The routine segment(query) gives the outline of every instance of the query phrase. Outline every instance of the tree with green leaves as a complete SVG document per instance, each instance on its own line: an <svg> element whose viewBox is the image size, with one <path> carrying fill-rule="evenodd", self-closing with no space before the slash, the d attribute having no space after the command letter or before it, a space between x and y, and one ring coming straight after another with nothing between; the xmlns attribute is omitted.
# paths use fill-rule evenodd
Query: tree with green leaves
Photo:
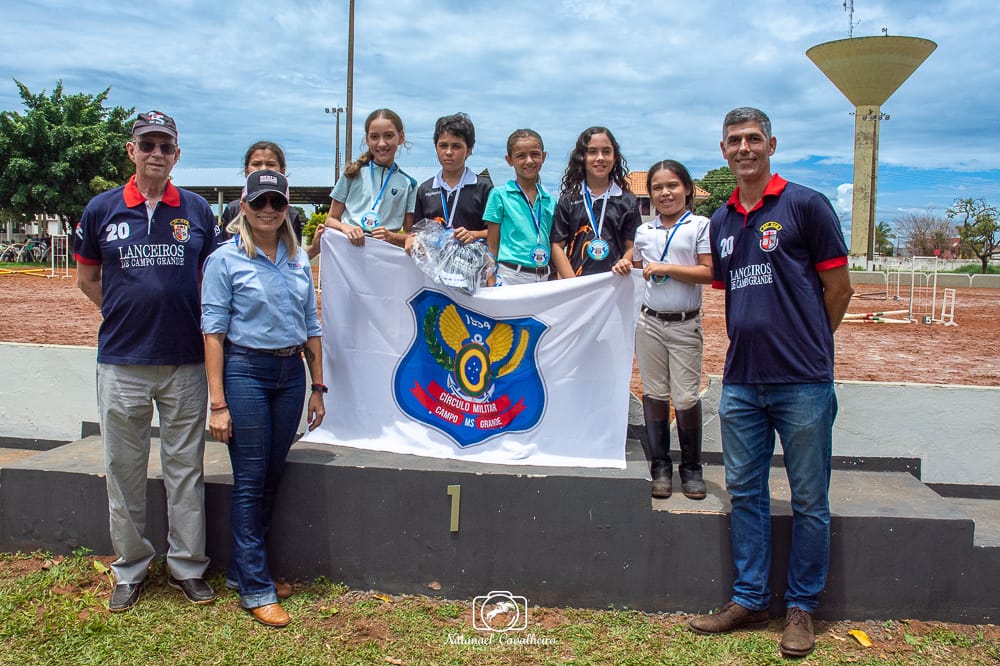
<svg viewBox="0 0 1000 666"><path fill-rule="evenodd" d="M893 232L892 227L884 221L879 221L875 228L875 244L874 246L875 252L883 256L891 256L894 254L893 249L893 240L896 236Z"/></svg>
<svg viewBox="0 0 1000 666"><path fill-rule="evenodd" d="M727 201L736 187L736 179L727 165L707 172L703 178L695 180L696 185L709 192L711 196L696 206L694 212L699 215L709 217L721 206Z"/></svg>
<svg viewBox="0 0 1000 666"><path fill-rule="evenodd" d="M989 204L982 198L957 198L947 212L947 217L957 223L962 250L971 254L980 260L982 273L988 273L988 263L991 258L1000 254L1000 222L997 208Z"/></svg>
<svg viewBox="0 0 1000 666"><path fill-rule="evenodd" d="M78 219L88 201L96 194L124 183L133 170L124 145L129 139L134 108L105 107L110 87L95 96L84 93L66 94L60 80L51 93L34 94L22 83L14 79L27 112L22 115L14 111L0 111L0 207L28 220L36 213L62 214L74 221Z"/></svg>

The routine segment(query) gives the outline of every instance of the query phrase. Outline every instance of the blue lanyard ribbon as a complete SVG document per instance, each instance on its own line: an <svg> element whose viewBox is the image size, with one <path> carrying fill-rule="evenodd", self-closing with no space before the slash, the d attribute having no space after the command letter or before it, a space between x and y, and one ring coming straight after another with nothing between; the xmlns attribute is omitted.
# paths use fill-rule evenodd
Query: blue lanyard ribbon
<svg viewBox="0 0 1000 666"><path fill-rule="evenodd" d="M371 207L371 211L376 211L381 200L385 190L388 185L391 178L397 167L397 166L394 162L389 169L388 175L384 177L381 187ZM371 180L373 188L374 190L374 169L375 165L374 160L369 163Z"/></svg>
<svg viewBox="0 0 1000 666"><path fill-rule="evenodd" d="M659 263L663 263L668 251L669 247L674 236L682 225L687 222L688 218L692 215L691 211L687 211L674 225L668 237L665 245L659 259ZM670 279L670 276L663 276L662 282L664 283Z"/></svg>
<svg viewBox="0 0 1000 666"><path fill-rule="evenodd" d="M538 209L538 213L536 215L535 208L520 185L515 180L515 184L521 194L527 205L531 214L532 220L536 230L537 243L540 245L542 244L540 219L542 214L541 203L541 190L536 190L536 205Z"/></svg>
<svg viewBox="0 0 1000 666"><path fill-rule="evenodd" d="M593 202L589 186L584 182L582 187L586 203L587 214L594 232L595 239L601 239L601 234L609 197L610 189L609 183L609 189L604 192L599 199L603 199L603 204L599 222L596 220L593 211Z"/></svg>
<svg viewBox="0 0 1000 666"><path fill-rule="evenodd" d="M462 187L461 182L455 190L455 199L453 203L453 207L450 211L447 202L447 196L443 185L440 189L440 193L444 215L446 222L446 228L453 228L453 218L457 209Z"/></svg>

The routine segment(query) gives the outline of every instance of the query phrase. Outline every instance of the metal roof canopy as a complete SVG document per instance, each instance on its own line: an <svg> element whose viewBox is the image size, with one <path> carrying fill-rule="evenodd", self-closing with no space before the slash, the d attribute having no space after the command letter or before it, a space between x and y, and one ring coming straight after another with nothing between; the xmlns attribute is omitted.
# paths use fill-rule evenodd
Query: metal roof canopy
<svg viewBox="0 0 1000 666"><path fill-rule="evenodd" d="M291 205L329 205L332 186L325 186L290 186ZM202 196L208 200L210 204L217 204L221 192L223 203L239 199L242 195L243 185L223 186L189 186L178 184L182 188Z"/></svg>
<svg viewBox="0 0 1000 666"><path fill-rule="evenodd" d="M214 205L218 203L220 194L224 203L240 199L242 195L243 185L185 185L175 182L177 186L200 195ZM290 186L291 205L329 205L331 201L331 194L333 187L329 185L322 185L318 186ZM487 167L478 174L493 184L493 179Z"/></svg>

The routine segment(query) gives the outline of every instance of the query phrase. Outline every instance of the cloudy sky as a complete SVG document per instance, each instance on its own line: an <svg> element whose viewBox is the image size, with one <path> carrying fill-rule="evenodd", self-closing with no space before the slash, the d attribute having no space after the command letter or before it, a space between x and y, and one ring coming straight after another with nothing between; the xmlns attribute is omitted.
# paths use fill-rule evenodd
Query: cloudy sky
<svg viewBox="0 0 1000 666"><path fill-rule="evenodd" d="M779 145L772 163L776 172L825 192L849 222L853 151L853 107L804 54L814 44L847 38L849 21L841 0L700 1L652 0L505 0L358 0L356 18L354 155L359 154L365 115L376 107L390 107L404 118L410 147L397 158L402 168L421 181L436 171L431 132L437 116L465 110L477 125L477 144L469 166L490 169L496 181L513 176L503 159L506 136L517 127L531 127L542 133L549 155L542 177L551 190L557 186L576 135L590 125L606 125L616 134L631 169L642 170L666 156L684 161L696 178L723 164L719 150L721 118L732 106L755 105L770 113ZM242 153L256 139L276 140L286 148L293 185L333 185L335 124L323 107L346 104L347 0L246 2L178 0L135 3L44 0L4 4L5 32L0 48L0 109L23 111L13 78L38 93L61 79L68 92L96 93L110 85L110 104L166 111L179 121L183 157L174 173L178 185L240 183ZM990 3L980 1L854 0L854 36L901 35L931 38L939 47L881 109L892 118L881 127L878 220L891 221L902 212L930 210L942 214L956 197L981 197L1000 205L1000 68L996 65L1000 15Z"/></svg>

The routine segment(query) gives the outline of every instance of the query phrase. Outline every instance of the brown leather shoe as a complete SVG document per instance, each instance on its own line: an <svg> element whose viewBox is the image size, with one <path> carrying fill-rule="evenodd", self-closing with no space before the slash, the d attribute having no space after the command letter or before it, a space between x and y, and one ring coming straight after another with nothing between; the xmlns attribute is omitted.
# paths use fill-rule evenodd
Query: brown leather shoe
<svg viewBox="0 0 1000 666"><path fill-rule="evenodd" d="M811 614L799 607L789 607L787 611L780 648L782 654L787 657L804 657L813 651L815 644L815 634Z"/></svg>
<svg viewBox="0 0 1000 666"><path fill-rule="evenodd" d="M768 610L752 611L730 600L718 612L699 616L693 619L689 623L690 628L697 633L710 634L727 633L740 628L763 628L769 623Z"/></svg>
<svg viewBox="0 0 1000 666"><path fill-rule="evenodd" d="M278 603L274 603L250 609L250 611L256 621L268 626L278 628L283 627L289 624L291 619L287 612Z"/></svg>
<svg viewBox="0 0 1000 666"><path fill-rule="evenodd" d="M285 599L290 598L293 594L293 589L290 583L283 581L276 581L274 584L276 590L276 594L279 599Z"/></svg>

